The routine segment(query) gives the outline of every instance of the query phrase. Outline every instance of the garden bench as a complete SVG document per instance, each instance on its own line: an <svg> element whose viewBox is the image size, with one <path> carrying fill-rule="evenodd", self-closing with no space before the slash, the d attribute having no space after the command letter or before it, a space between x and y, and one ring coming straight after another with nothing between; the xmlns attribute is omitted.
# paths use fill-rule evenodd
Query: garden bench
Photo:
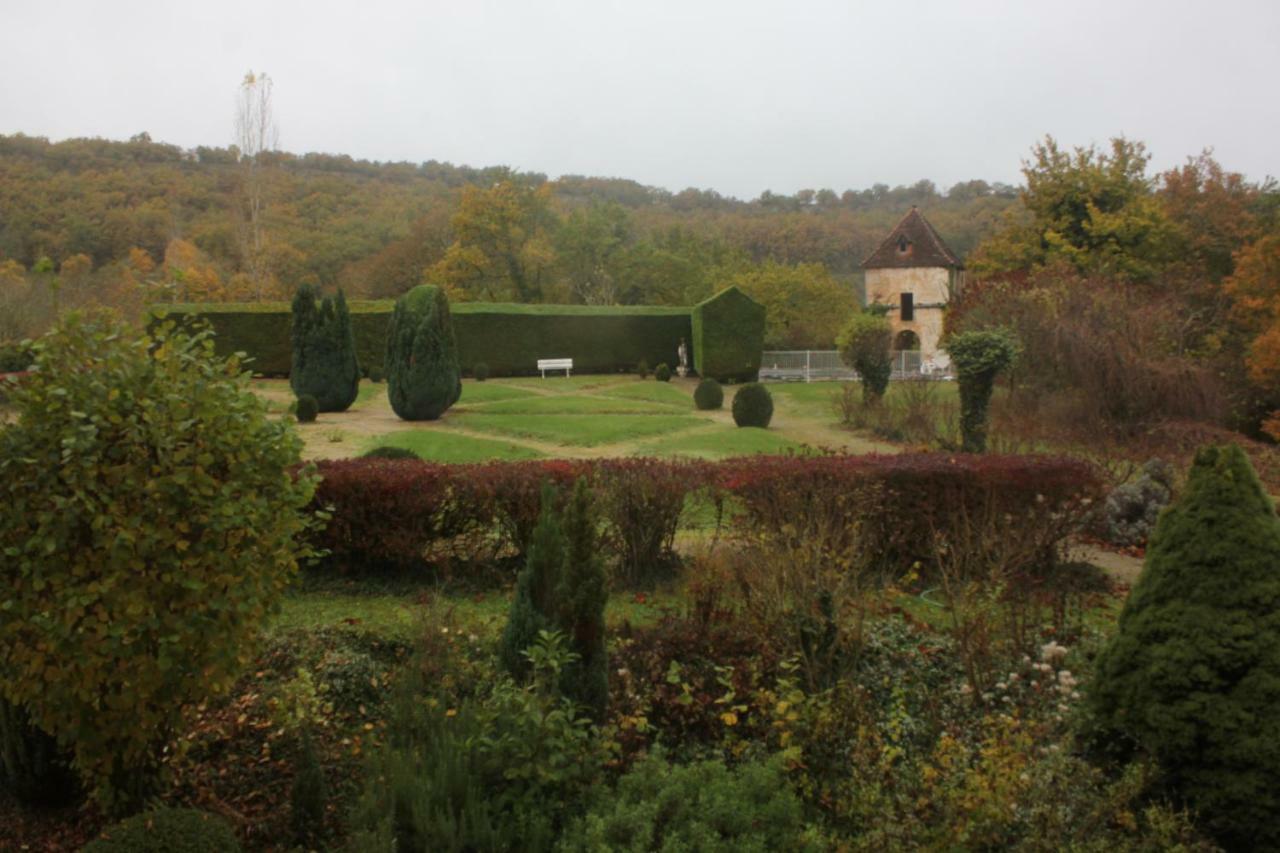
<svg viewBox="0 0 1280 853"><path fill-rule="evenodd" d="M538 359L537 364L538 368L541 372L544 379L548 370L565 370L566 377L570 376L574 361L570 358L556 358L554 359Z"/></svg>

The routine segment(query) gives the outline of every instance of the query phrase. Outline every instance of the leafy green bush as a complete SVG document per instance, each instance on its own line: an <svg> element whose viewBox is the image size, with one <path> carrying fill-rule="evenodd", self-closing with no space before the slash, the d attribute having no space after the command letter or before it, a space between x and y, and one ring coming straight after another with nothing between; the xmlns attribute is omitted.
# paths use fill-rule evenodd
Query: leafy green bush
<svg viewBox="0 0 1280 853"><path fill-rule="evenodd" d="M230 827L220 818L192 809L165 807L142 813L107 828L100 837L83 848L84 853L238 853L241 847Z"/></svg>
<svg viewBox="0 0 1280 853"><path fill-rule="evenodd" d="M430 285L420 285L398 299L387 338L388 399L397 415L406 420L436 420L456 402L461 392L461 380L457 348L447 299L441 289Z"/></svg>
<svg viewBox="0 0 1280 853"><path fill-rule="evenodd" d="M362 458L397 459L414 459L416 460L422 458L412 449L383 445L371 449L362 454Z"/></svg>
<svg viewBox="0 0 1280 853"><path fill-rule="evenodd" d="M568 827L558 849L562 851L669 851L686 850L735 852L819 849L805 838L801 803L788 784L781 760L759 763L745 763L731 770L719 761L706 761L684 766L672 765L660 757L652 756L641 761L619 779L616 789L600 796L591 811Z"/></svg>
<svg viewBox="0 0 1280 853"><path fill-rule="evenodd" d="M635 370L638 377L642 379L647 378L650 372L650 367L648 361L644 359L640 359L636 366Z"/></svg>
<svg viewBox="0 0 1280 853"><path fill-rule="evenodd" d="M985 452L988 422L988 409L996 375L1014 364L1020 351L1019 343L1010 331L1001 329L965 332L953 335L945 342L945 347L952 360L957 376L961 406L962 447L965 452Z"/></svg>
<svg viewBox="0 0 1280 853"><path fill-rule="evenodd" d="M892 370L891 350L892 338L892 327L885 317L874 312L864 311L853 315L838 337L836 343L842 361L857 371L861 380L864 403L873 404L883 397L887 389Z"/></svg>
<svg viewBox="0 0 1280 853"><path fill-rule="evenodd" d="M714 410L722 408L724 396L723 388L715 379L704 378L699 383L694 392L694 399L697 410Z"/></svg>
<svg viewBox="0 0 1280 853"><path fill-rule="evenodd" d="M1191 467L1183 496L1162 515L1150 542L1145 566L1120 615L1118 633L1100 656L1090 702L1106 742L1125 740L1155 758L1173 791L1199 813L1204 826L1230 849L1275 849L1280 846L1280 755L1280 679L1280 519L1241 448L1231 446L1202 448Z"/></svg>
<svg viewBox="0 0 1280 853"><path fill-rule="evenodd" d="M759 383L753 382L743 385L735 394L732 405L732 412L735 423L740 427L754 427L767 428L771 420L773 412L772 396L766 387Z"/></svg>
<svg viewBox="0 0 1280 853"><path fill-rule="evenodd" d="M654 378L660 382L669 382L672 376L672 372L669 366L665 363L660 363L654 371Z"/></svg>
<svg viewBox="0 0 1280 853"><path fill-rule="evenodd" d="M0 552L4 553L5 584L0 592L0 698L27 709L34 723L74 748L74 766L106 810L127 807L152 790L163 753L189 705L227 690L251 657L263 620L277 604L301 559L311 553L302 538L310 523L303 511L316 488L312 469L295 470L302 443L287 420L271 420L236 359L217 359L208 333L191 336L162 328L140 338L109 314L70 315L36 345L37 369L14 394L18 419L0 432Z"/></svg>
<svg viewBox="0 0 1280 853"><path fill-rule="evenodd" d="M70 756L59 749L55 739L34 726L25 712L0 698L0 790L8 790L21 802L57 805L69 803L80 795L81 789L70 766Z"/></svg>
<svg viewBox="0 0 1280 853"><path fill-rule="evenodd" d="M316 398L311 395L308 394L298 397L295 403L295 417L299 423L312 423L316 421L319 411L319 404Z"/></svg>
<svg viewBox="0 0 1280 853"><path fill-rule="evenodd" d="M477 362L473 368L473 375L476 381L481 382L486 381L490 375L490 369L486 362Z"/></svg>
<svg viewBox="0 0 1280 853"><path fill-rule="evenodd" d="M29 347L17 342L5 342L0 344L0 373L25 371L32 365L33 355Z"/></svg>
<svg viewBox="0 0 1280 853"><path fill-rule="evenodd" d="M349 311L342 290L336 296L319 299L317 291L304 284L296 293L292 305L290 330L292 347L290 386L298 397L309 395L315 398L321 412L346 411L357 398L360 373Z"/></svg>

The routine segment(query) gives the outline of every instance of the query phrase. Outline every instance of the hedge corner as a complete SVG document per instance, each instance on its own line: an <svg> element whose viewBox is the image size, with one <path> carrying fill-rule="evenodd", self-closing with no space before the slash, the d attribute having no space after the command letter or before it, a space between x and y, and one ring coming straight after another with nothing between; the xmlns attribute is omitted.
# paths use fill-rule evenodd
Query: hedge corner
<svg viewBox="0 0 1280 853"><path fill-rule="evenodd" d="M757 378L763 349L766 309L735 287L729 287L693 307L692 316L694 367L700 376L721 381L753 381Z"/></svg>

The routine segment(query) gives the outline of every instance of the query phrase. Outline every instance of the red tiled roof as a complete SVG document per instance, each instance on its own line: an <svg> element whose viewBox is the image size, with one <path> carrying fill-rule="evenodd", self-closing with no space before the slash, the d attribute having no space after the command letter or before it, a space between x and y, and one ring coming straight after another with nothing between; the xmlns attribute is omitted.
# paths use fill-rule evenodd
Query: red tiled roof
<svg viewBox="0 0 1280 853"><path fill-rule="evenodd" d="M946 245L931 224L913 206L877 249L862 262L863 269L880 268L935 267L961 268L962 264L958 258Z"/></svg>

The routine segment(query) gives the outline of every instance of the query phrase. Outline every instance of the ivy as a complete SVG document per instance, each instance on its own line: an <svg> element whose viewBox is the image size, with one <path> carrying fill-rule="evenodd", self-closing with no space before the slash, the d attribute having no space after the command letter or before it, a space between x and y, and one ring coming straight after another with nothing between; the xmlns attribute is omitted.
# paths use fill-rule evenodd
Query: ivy
<svg viewBox="0 0 1280 853"><path fill-rule="evenodd" d="M1020 352L1020 344L1012 332L1004 329L965 332L951 336L945 345L957 375L961 408L962 447L964 451L978 453L985 452L989 417L989 404L996 377L1015 363Z"/></svg>

